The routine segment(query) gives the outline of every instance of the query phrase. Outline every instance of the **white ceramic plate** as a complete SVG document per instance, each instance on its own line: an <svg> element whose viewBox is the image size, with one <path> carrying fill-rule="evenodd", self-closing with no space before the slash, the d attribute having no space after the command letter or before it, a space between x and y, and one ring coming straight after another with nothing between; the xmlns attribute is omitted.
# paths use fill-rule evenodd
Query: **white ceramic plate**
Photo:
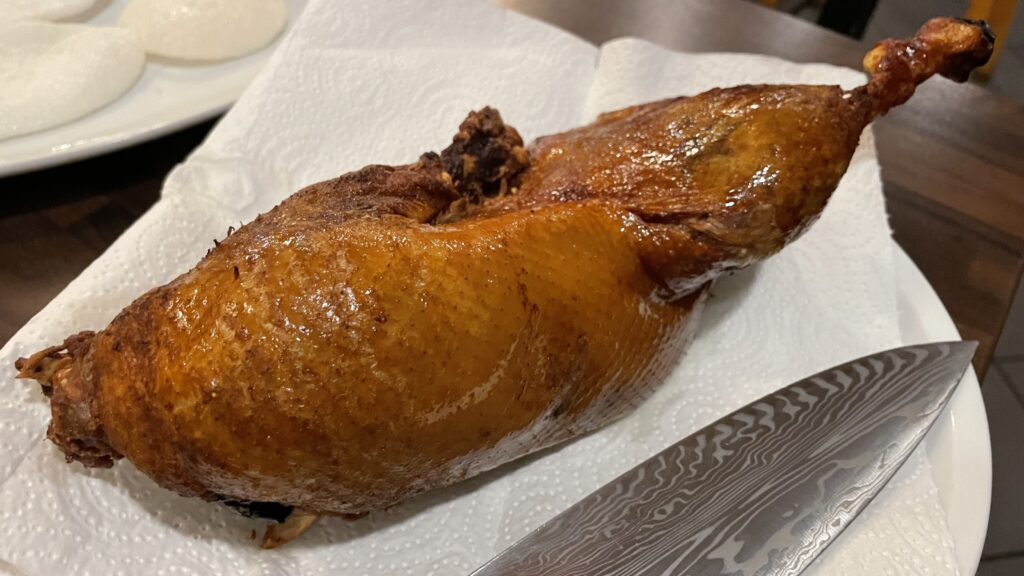
<svg viewBox="0 0 1024 576"><path fill-rule="evenodd" d="M972 367L968 371L945 411L925 439L927 452L932 465L934 478L955 546L958 565L961 576L970 576L976 573L986 535L991 497L991 453L987 419L977 377ZM936 341L960 340L960 336L940 300L919 270L901 248L896 246L894 259L898 288L899 323L904 341L908 344Z"/></svg>
<svg viewBox="0 0 1024 576"><path fill-rule="evenodd" d="M284 32L265 49L242 58L213 64L175 64L149 59L141 79L126 95L104 108L73 122L40 132L0 141L0 177L66 163L94 156L136 144L197 123L223 112L238 98L264 64L282 37L295 21L307 0L288 0L289 22ZM70 21L105 26L114 25L129 0L99 0L96 7L88 13Z"/></svg>

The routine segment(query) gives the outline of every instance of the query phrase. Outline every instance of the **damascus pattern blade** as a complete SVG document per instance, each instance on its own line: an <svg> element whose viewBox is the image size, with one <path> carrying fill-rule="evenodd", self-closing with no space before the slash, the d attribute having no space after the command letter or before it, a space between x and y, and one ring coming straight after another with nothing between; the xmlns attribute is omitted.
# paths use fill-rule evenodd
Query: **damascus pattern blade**
<svg viewBox="0 0 1024 576"><path fill-rule="evenodd" d="M950 342L900 348L868 356L825 371L788 386L718 420L634 468L577 503L474 572L474 576L608 576L617 575L758 576L799 574L858 514L896 472L933 424L966 370L977 344L973 342Z"/></svg>

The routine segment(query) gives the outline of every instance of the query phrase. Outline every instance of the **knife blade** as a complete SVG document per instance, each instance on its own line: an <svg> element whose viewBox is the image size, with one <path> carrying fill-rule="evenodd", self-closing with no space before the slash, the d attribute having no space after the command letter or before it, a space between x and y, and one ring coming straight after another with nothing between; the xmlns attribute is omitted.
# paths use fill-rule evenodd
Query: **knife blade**
<svg viewBox="0 0 1024 576"><path fill-rule="evenodd" d="M723 417L638 465L555 517L475 571L472 576L722 575L739 576L795 575L801 573L884 487L925 435L954 392L973 355L977 342L947 342L903 347L863 357L800 380Z"/></svg>

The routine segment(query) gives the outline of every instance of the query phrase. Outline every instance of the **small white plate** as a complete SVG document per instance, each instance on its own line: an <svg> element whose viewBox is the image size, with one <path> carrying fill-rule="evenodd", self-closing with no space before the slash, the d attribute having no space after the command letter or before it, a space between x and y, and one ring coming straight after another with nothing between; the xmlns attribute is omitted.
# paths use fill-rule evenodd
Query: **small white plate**
<svg viewBox="0 0 1024 576"><path fill-rule="evenodd" d="M945 411L924 440L932 467L933 475L955 547L957 562L961 576L970 576L976 573L986 536L991 497L992 465L988 423L977 377L972 367L967 372ZM894 258L897 282L899 324L905 344L961 339L956 327L933 289L905 252L896 244Z"/></svg>
<svg viewBox="0 0 1024 576"><path fill-rule="evenodd" d="M307 0L287 0L289 12L288 26L277 39L261 51L242 58L211 64L174 64L150 58L138 83L120 99L101 109L73 122L40 132L0 141L0 177L75 161L130 146L200 122L225 111L241 94L258 72L301 12ZM101 26L115 25L128 0L99 0L96 7L88 13L71 21Z"/></svg>

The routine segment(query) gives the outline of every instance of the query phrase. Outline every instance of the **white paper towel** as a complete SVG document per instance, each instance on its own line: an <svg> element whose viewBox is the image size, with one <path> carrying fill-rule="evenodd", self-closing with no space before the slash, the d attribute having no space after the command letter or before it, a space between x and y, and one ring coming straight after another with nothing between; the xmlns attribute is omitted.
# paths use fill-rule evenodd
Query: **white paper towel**
<svg viewBox="0 0 1024 576"><path fill-rule="evenodd" d="M587 122L598 112L646 100L748 82L858 83L861 75L835 67L798 65L756 56L675 54L636 40L619 40L598 49L562 32L476 0L441 3L312 1L268 66L201 148L167 179L163 199L0 351L4 373L0 395L0 571L15 574L341 574L458 575L467 573L565 507L677 439L768 391L835 363L899 344L892 256L874 150L869 132L823 218L805 237L768 262L719 281L692 349L668 382L632 416L596 434L358 521L323 520L301 539L275 552L259 550L249 535L263 526L223 508L163 491L126 462L99 472L65 464L59 452L43 439L49 410L37 387L13 380L12 361L83 328L101 329L132 298L188 269L227 228L271 207L300 186L372 163L404 163L445 145L468 110L494 104L527 139ZM920 450L892 483L810 570L815 574L956 574L952 545L926 459Z"/></svg>

